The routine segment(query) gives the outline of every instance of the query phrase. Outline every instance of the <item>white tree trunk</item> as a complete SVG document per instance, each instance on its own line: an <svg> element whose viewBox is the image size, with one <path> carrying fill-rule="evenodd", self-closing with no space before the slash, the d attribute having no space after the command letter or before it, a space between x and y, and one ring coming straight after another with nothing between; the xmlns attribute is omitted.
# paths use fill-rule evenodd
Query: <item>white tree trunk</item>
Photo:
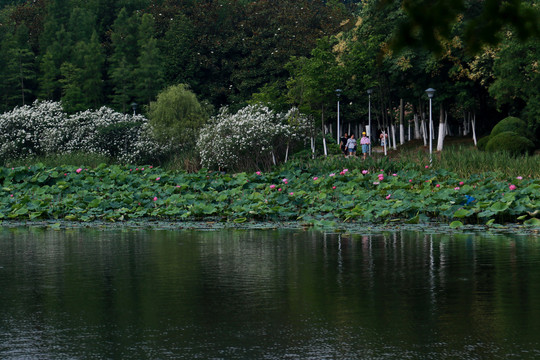
<svg viewBox="0 0 540 360"><path fill-rule="evenodd" d="M288 160L289 146L289 143L287 143L286 152L284 162L285 164Z"/></svg>
<svg viewBox="0 0 540 360"><path fill-rule="evenodd" d="M313 159L315 159L315 145L314 138L312 137L310 138L311 142L312 158Z"/></svg>
<svg viewBox="0 0 540 360"><path fill-rule="evenodd" d="M475 129L475 124L476 122L475 113L474 116L472 119L471 124L472 122L472 126L473 140L476 147L477 145L477 141Z"/></svg>
<svg viewBox="0 0 540 360"><path fill-rule="evenodd" d="M437 147L437 151L442 151L443 149L444 137L445 137L446 129L444 111L442 106L441 104L440 110L439 125L438 140Z"/></svg>
<svg viewBox="0 0 540 360"><path fill-rule="evenodd" d="M426 122L424 117L422 117L421 121L422 139L423 137L424 146L427 146L428 139L427 136L427 129Z"/></svg>
<svg viewBox="0 0 540 360"><path fill-rule="evenodd" d="M392 141L393 149L396 150L397 150L396 135L396 129L395 124L391 124L392 134Z"/></svg>
<svg viewBox="0 0 540 360"><path fill-rule="evenodd" d="M404 120L404 108L403 99L400 99L400 106L399 125L400 145L403 145L405 142L405 136L403 120Z"/></svg>
<svg viewBox="0 0 540 360"><path fill-rule="evenodd" d="M419 123L418 116L419 115L415 113L414 116L414 139L418 139L421 137Z"/></svg>
<svg viewBox="0 0 540 360"><path fill-rule="evenodd" d="M327 146L325 137L323 135L323 149L325 157L327 157L328 153L327 152Z"/></svg>

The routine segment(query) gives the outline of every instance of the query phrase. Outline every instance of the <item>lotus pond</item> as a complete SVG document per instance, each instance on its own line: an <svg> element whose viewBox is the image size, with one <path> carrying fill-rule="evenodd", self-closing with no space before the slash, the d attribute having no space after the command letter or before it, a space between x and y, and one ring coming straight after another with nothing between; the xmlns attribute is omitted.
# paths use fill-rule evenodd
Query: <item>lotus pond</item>
<svg viewBox="0 0 540 360"><path fill-rule="evenodd" d="M538 233L518 234L499 230L479 231L454 231L447 226L436 229L422 229L420 225L410 225L408 230L372 230L358 227L355 231L334 232L281 229L276 230L226 229L201 231L207 226L201 223L198 230L175 230L171 228L131 229L112 226L101 228L0 227L0 359L393 359L532 359L540 357L540 240Z"/></svg>
<svg viewBox="0 0 540 360"><path fill-rule="evenodd" d="M101 165L92 169L68 166L49 168L37 165L0 169L0 219L23 220L55 219L85 222L100 220L107 221L124 221L129 219L190 220L204 220L240 223L248 221L300 221L306 224L333 226L342 223L426 223L434 220L458 227L467 224L521 223L533 227L539 225L538 215L540 192L540 180L517 175L513 178L501 179L492 173L484 173L461 179L448 170L427 168L417 170L406 169L392 173L370 169L337 169L331 172L319 173L315 170L283 170L266 173L262 172L230 174L202 171L198 173L167 171L150 166L138 167Z"/></svg>

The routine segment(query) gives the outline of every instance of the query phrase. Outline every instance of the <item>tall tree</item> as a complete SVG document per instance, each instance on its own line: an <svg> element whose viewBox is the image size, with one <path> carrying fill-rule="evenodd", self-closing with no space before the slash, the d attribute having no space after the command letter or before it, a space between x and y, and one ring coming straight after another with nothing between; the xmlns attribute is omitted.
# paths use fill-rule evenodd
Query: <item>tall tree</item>
<svg viewBox="0 0 540 360"><path fill-rule="evenodd" d="M126 9L124 7L120 12L112 27L111 40L112 53L109 60L109 75L113 91L111 98L116 107L123 112L127 111L129 102L135 98L135 84L136 78L134 75L135 68L138 56L137 37L137 25L135 16L130 17Z"/></svg>
<svg viewBox="0 0 540 360"><path fill-rule="evenodd" d="M141 19L141 23L139 27L139 35L138 44L140 51L137 67L135 71L137 96L138 103L149 105L151 101L155 99L156 96L163 86L163 63L157 40L153 35L155 31L153 26L154 22L151 14L144 14Z"/></svg>

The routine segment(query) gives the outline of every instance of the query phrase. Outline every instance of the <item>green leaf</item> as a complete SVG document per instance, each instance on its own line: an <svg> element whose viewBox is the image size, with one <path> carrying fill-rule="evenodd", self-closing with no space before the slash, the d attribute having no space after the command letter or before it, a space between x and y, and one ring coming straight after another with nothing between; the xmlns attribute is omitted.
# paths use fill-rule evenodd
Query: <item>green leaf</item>
<svg viewBox="0 0 540 360"><path fill-rule="evenodd" d="M490 208L490 210L495 212L495 213L504 211L508 209L508 205L505 203L499 202L495 202Z"/></svg>
<svg viewBox="0 0 540 360"><path fill-rule="evenodd" d="M420 218L418 214L416 216L406 221L407 224L419 224Z"/></svg>
<svg viewBox="0 0 540 360"><path fill-rule="evenodd" d="M536 218L532 218L523 222L524 225L534 227L540 227L540 220Z"/></svg>
<svg viewBox="0 0 540 360"><path fill-rule="evenodd" d="M471 211L467 209L458 209L453 215L453 217L458 218L462 218L470 215L471 213Z"/></svg>
<svg viewBox="0 0 540 360"><path fill-rule="evenodd" d="M451 222L449 226L451 227L449 228L456 229L462 227L463 227L463 223L460 221L455 221Z"/></svg>

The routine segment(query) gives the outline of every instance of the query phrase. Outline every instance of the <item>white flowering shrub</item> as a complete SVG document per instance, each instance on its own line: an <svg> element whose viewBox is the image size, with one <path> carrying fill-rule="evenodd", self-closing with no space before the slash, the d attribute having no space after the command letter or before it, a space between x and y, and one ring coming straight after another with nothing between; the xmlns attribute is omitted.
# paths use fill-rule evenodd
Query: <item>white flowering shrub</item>
<svg viewBox="0 0 540 360"><path fill-rule="evenodd" d="M75 152L82 152L98 154L117 159L123 162L130 162L147 161L160 156L168 151L167 147L160 146L153 140L152 131L145 116L122 114L104 106L98 110L89 110L77 113L69 116L63 111L60 103L49 101L36 101L30 106L18 107L11 111L0 115L0 158L5 159L21 158L34 155L59 154Z"/></svg>
<svg viewBox="0 0 540 360"><path fill-rule="evenodd" d="M217 116L213 117L208 124L201 129L197 144L197 149L200 155L202 166L210 168L245 169L262 166L267 167L275 159L283 158L283 154L294 141L305 139L311 131L312 123L309 118L302 114L295 108L286 113L277 113L262 105L248 105L234 114L230 114L227 108L222 108Z"/></svg>

